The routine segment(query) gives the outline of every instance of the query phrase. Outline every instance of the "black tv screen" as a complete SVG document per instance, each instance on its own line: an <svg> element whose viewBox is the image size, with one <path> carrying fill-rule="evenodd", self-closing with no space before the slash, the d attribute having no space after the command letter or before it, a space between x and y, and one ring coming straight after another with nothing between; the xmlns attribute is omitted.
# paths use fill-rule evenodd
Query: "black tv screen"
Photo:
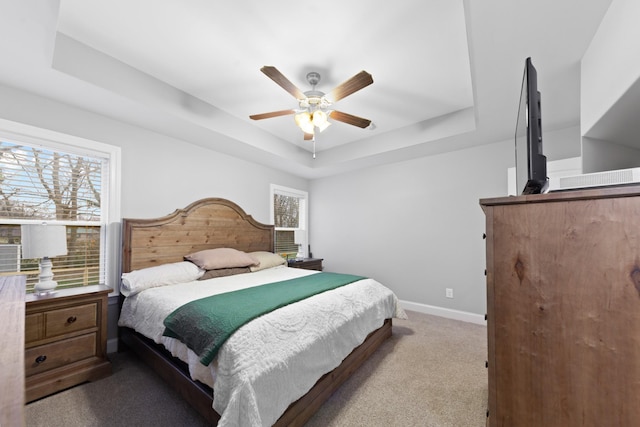
<svg viewBox="0 0 640 427"><path fill-rule="evenodd" d="M540 93L537 88L537 72L531 61L531 58L526 58L516 128L515 140L516 150L516 180L517 190L525 194L534 194L546 192L548 184L546 165L546 158L543 154L542 143L541 116L541 100Z"/></svg>

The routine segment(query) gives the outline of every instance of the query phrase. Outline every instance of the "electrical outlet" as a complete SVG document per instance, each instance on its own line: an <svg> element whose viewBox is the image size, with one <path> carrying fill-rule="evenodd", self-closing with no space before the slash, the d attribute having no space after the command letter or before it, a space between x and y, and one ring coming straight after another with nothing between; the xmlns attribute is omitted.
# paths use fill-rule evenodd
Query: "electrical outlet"
<svg viewBox="0 0 640 427"><path fill-rule="evenodd" d="M454 298L453 295L453 289L451 288L446 288L446 297L449 298Z"/></svg>

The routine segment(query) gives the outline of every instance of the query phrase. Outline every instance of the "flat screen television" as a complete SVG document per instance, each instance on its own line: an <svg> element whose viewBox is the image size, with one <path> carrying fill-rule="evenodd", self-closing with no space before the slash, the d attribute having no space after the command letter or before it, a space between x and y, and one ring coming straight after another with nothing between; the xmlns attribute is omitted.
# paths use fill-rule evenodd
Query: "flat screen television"
<svg viewBox="0 0 640 427"><path fill-rule="evenodd" d="M517 190L525 194L535 194L547 192L548 183L546 164L546 158L543 154L541 122L541 100L540 93L537 88L537 73L530 57L525 60L525 67L522 84L515 136L516 166L516 178Z"/></svg>

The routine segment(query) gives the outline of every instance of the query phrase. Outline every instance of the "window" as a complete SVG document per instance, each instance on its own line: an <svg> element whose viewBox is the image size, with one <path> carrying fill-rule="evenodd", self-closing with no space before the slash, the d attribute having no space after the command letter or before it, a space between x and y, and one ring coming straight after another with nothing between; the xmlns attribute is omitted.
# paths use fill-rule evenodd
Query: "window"
<svg viewBox="0 0 640 427"><path fill-rule="evenodd" d="M287 258L294 258L297 256L306 257L308 248L307 211L308 193L303 191L271 184L271 220L275 227L275 252L280 254Z"/></svg>
<svg viewBox="0 0 640 427"><path fill-rule="evenodd" d="M28 135L0 130L0 275L10 275L18 272L27 276L27 290L30 291L38 280L38 259L21 259L20 224L43 223L65 225L67 233L67 255L52 258L54 278L58 283L58 288L65 288L112 282L115 257L108 255L114 246L113 241L114 230L107 230L109 217L115 212L113 200L118 181L116 175L120 152L118 148L30 127Z"/></svg>

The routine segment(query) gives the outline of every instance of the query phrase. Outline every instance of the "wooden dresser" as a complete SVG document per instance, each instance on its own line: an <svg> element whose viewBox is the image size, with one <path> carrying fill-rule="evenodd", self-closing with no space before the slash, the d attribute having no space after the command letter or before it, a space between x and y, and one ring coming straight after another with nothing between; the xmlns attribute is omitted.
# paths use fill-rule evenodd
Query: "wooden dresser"
<svg viewBox="0 0 640 427"><path fill-rule="evenodd" d="M489 425L514 427L621 426L640 426L640 186L630 186L481 200L481 205L486 215L487 297L489 397Z"/></svg>
<svg viewBox="0 0 640 427"><path fill-rule="evenodd" d="M24 410L24 390L25 386L24 367L24 353L20 350L24 347L25 337L24 323L26 283L25 276L0 276L0 313L3 320L1 338L2 336L2 344L0 348L0 390L0 426L21 426L25 425Z"/></svg>
<svg viewBox="0 0 640 427"><path fill-rule="evenodd" d="M26 403L86 381L96 380L111 374L111 365L106 356L107 324L107 297L111 289L101 285L59 290L48 296L26 295L25 352L26 390Z"/></svg>

